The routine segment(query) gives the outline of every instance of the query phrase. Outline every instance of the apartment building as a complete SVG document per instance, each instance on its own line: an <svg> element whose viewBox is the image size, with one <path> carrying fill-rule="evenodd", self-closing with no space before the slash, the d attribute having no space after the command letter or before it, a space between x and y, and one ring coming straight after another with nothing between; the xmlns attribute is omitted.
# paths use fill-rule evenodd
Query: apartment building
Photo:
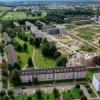
<svg viewBox="0 0 100 100"><path fill-rule="evenodd" d="M76 79L82 79L86 78L86 68L83 66L77 66L75 67L59 67L55 68L41 69L33 69L35 68L25 70L21 70L20 72L20 76L21 80L23 83L32 82L34 78L37 78L39 82L46 81L61 80Z"/></svg>
<svg viewBox="0 0 100 100"><path fill-rule="evenodd" d="M14 51L14 47L11 43L11 39L6 32L3 32L3 38L5 42L6 46L6 51L8 63L12 65L15 63L19 62L18 61L15 50Z"/></svg>

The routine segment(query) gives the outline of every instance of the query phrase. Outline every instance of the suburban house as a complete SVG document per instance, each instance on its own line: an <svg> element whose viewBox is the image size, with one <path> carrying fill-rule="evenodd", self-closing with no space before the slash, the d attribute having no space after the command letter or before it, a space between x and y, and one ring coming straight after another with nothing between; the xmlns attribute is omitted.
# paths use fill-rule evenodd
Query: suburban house
<svg viewBox="0 0 100 100"><path fill-rule="evenodd" d="M93 79L92 83L96 91L100 91L100 73L96 73L93 75Z"/></svg>
<svg viewBox="0 0 100 100"><path fill-rule="evenodd" d="M37 79L39 82L44 81L48 81L59 80L63 80L78 79L85 79L86 77L86 68L83 66L77 66L75 67L59 67L55 68L41 69L34 69L34 68L23 70L20 71L20 76L21 80L23 83L32 82L34 78L38 78Z"/></svg>

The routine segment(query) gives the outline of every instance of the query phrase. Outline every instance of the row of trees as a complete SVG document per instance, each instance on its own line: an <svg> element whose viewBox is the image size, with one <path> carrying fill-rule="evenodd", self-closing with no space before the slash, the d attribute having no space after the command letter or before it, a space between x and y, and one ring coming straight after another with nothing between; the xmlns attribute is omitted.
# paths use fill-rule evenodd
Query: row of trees
<svg viewBox="0 0 100 100"><path fill-rule="evenodd" d="M69 17L67 18L71 17L82 16L94 16L94 12L90 9L85 9L83 8L79 9L81 8L77 9L73 9L63 10L58 9L60 10L52 10L48 11L48 12L47 16L43 19L40 19L43 21L48 24L49 23L51 22L62 23L64 22L64 18Z"/></svg>
<svg viewBox="0 0 100 100"><path fill-rule="evenodd" d="M3 91L0 91L0 100L14 100L14 94L13 90L9 90L6 92L5 90L1 90Z"/></svg>

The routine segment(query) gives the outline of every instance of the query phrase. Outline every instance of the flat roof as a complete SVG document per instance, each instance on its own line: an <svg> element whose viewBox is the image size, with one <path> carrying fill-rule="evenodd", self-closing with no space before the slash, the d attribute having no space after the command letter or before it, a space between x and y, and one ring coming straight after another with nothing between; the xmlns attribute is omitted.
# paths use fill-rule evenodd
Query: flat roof
<svg viewBox="0 0 100 100"><path fill-rule="evenodd" d="M98 80L100 80L100 73L94 73L95 78Z"/></svg>

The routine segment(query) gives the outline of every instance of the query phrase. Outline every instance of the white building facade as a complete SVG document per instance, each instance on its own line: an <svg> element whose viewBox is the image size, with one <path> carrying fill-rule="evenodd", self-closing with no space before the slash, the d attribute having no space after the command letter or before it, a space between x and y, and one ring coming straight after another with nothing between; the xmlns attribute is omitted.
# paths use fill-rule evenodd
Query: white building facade
<svg viewBox="0 0 100 100"><path fill-rule="evenodd" d="M100 73L96 73L93 75L93 79L92 83L96 91L100 91Z"/></svg>

